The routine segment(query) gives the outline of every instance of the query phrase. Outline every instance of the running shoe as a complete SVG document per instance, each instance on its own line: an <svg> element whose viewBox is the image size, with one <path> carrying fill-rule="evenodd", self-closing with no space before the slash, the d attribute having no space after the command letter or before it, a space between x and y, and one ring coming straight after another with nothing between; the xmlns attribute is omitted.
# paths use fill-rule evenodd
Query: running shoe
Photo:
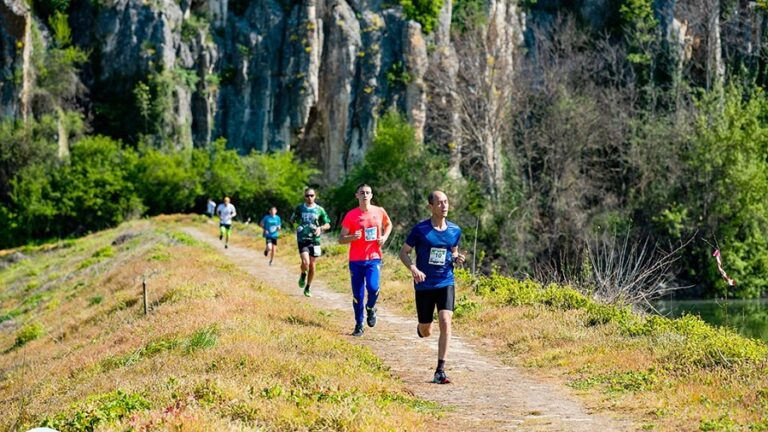
<svg viewBox="0 0 768 432"><path fill-rule="evenodd" d="M223 240L223 234L220 234L219 239L222 240Z"/></svg>
<svg viewBox="0 0 768 432"><path fill-rule="evenodd" d="M264 253L265 258L268 254L268 250L265 250Z"/></svg>
<svg viewBox="0 0 768 432"><path fill-rule="evenodd" d="M434 383L441 384L447 384L452 383L450 379L443 370L439 370L435 372L434 377L432 382Z"/></svg>
<svg viewBox="0 0 768 432"><path fill-rule="evenodd" d="M225 244L224 248L225 246L225 249L228 248L228 244Z"/></svg>
<svg viewBox="0 0 768 432"><path fill-rule="evenodd" d="M298 284L299 288L304 288L306 283L306 273L302 272L300 277L298 281Z"/></svg>
<svg viewBox="0 0 768 432"><path fill-rule="evenodd" d="M361 324L356 324L355 328L352 334L354 336L358 337L363 335L364 331L363 325Z"/></svg>
<svg viewBox="0 0 768 432"><path fill-rule="evenodd" d="M304 288L303 294L307 297L311 297L312 295L309 285Z"/></svg>
<svg viewBox="0 0 768 432"><path fill-rule="evenodd" d="M367 317L367 324L369 327L373 327L376 325L377 319L376 308L370 308L366 307Z"/></svg>

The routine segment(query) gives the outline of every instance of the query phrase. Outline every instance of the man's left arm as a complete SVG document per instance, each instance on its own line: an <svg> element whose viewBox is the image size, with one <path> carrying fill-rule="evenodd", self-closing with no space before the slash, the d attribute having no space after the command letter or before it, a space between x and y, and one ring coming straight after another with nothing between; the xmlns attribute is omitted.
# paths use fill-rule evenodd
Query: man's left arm
<svg viewBox="0 0 768 432"><path fill-rule="evenodd" d="M324 208L320 216L320 222L324 224L319 227L324 231L327 231L331 229L330 223L330 219L326 211L325 212Z"/></svg>
<svg viewBox="0 0 768 432"><path fill-rule="evenodd" d="M453 262L460 265L464 263L466 258L465 255L464 255L459 252L459 244L461 236L461 235L460 231L457 237L455 244L451 249L452 256Z"/></svg>
<svg viewBox="0 0 768 432"><path fill-rule="evenodd" d="M391 221L385 210L384 215L382 223L384 230L383 234L381 236L378 240L379 245L383 245L387 240L391 233L393 228Z"/></svg>

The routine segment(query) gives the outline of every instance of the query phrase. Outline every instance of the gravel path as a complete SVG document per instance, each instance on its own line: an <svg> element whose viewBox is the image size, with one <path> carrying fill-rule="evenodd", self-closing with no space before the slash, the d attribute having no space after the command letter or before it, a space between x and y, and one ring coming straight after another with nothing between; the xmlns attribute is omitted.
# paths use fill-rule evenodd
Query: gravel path
<svg viewBox="0 0 768 432"><path fill-rule="evenodd" d="M351 341L369 346L418 398L434 401L449 407L442 421L445 430L469 430L580 431L591 432L628 431L638 429L630 421L613 418L604 414L590 412L577 400L568 395L567 390L557 385L536 379L522 369L505 365L493 358L479 353L471 341L454 333L449 351L447 371L454 383L447 385L436 385L431 383L437 356L437 336L439 332L436 323L431 338L421 339L416 336L416 317L404 317L387 310L386 305L379 305L378 310L378 325L373 329L366 328L365 336L358 338L348 336ZM225 250L218 239L195 228L188 227L184 230L195 238L218 248L243 270L265 283L286 293L297 301L310 302L320 309L347 311L352 317L351 296L332 291L321 280L315 279L312 286L313 297L306 299L296 285L298 261L290 263L276 258L271 268L261 252L234 245Z"/></svg>

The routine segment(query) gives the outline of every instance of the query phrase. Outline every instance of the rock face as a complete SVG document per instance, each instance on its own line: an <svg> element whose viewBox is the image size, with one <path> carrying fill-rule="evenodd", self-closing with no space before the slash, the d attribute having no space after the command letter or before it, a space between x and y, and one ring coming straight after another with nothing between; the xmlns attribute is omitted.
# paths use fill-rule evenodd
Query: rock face
<svg viewBox="0 0 768 432"><path fill-rule="evenodd" d="M177 148L206 147L215 139L225 138L229 146L242 152L292 150L304 158L315 160L329 182L337 180L364 157L372 142L378 117L392 108L403 112L416 129L419 140L456 142L452 124L437 124L434 112L454 109L449 98L430 106L435 83L427 79L431 69L456 71L457 63L450 39L451 2L446 0L433 32L425 35L419 23L406 19L397 1L385 0L105 0L97 3L89 0L72 0L68 13L74 43L90 53L89 60L80 77L88 92L83 104L95 130L129 141L172 142ZM29 14L22 0L0 0L0 69L4 78L0 87L0 108L4 116L20 117L23 110L22 76L32 67L23 67L24 38L28 36ZM153 106L139 104L142 91L152 97ZM513 0L493 0L494 7ZM511 28L510 34L520 34L521 28Z"/></svg>
<svg viewBox="0 0 768 432"><path fill-rule="evenodd" d="M0 118L26 118L28 110L28 91L23 91L29 84L29 67L24 67L25 61L29 61L29 54L31 33L30 29L32 19L25 2L18 0L1 0L0 5Z"/></svg>
<svg viewBox="0 0 768 432"><path fill-rule="evenodd" d="M68 11L74 44L91 54L79 77L88 91L81 103L94 132L115 136L131 144L141 140L157 143L173 143L177 148L206 147L220 137L241 153L292 150L305 159L315 160L329 183L339 179L366 154L372 142L378 117L391 108L406 114L421 139L450 150L453 176L461 176L460 158L467 139L463 138L453 83L459 81L463 66L451 37L452 1L445 0L433 30L427 35L418 23L405 18L398 0L71 0ZM25 0L0 0L0 117L27 119L34 80L33 34L49 34L40 18L34 18ZM724 69L717 13L703 15L691 0L654 0L654 12L668 55L667 76L678 77L687 61L703 56L708 59L707 82L721 83ZM496 41L485 56L511 64L506 73L514 73L525 22L548 22L566 6L584 22L597 30L615 18L616 4L607 0L587 1L539 0L533 13L526 18L515 0L486 0L485 5L490 18L488 30ZM760 14L750 14L752 4L737 7L738 25L732 25L730 38L742 40L738 54L749 64L761 64L766 24ZM480 142L492 178L501 179L502 156L493 138ZM142 106L140 95L151 101Z"/></svg>

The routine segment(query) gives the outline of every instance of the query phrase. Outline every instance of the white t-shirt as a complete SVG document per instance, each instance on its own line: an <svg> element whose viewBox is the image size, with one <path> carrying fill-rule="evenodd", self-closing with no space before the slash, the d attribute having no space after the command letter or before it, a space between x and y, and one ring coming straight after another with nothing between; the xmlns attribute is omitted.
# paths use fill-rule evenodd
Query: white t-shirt
<svg viewBox="0 0 768 432"><path fill-rule="evenodd" d="M228 204L222 203L218 205L216 212L220 218L220 223L225 224L231 224L233 218L236 214L236 210L234 206L230 203Z"/></svg>
<svg viewBox="0 0 768 432"><path fill-rule="evenodd" d="M216 210L216 205L214 201L208 201L207 204L207 213L212 214L210 215L214 214L215 208Z"/></svg>

